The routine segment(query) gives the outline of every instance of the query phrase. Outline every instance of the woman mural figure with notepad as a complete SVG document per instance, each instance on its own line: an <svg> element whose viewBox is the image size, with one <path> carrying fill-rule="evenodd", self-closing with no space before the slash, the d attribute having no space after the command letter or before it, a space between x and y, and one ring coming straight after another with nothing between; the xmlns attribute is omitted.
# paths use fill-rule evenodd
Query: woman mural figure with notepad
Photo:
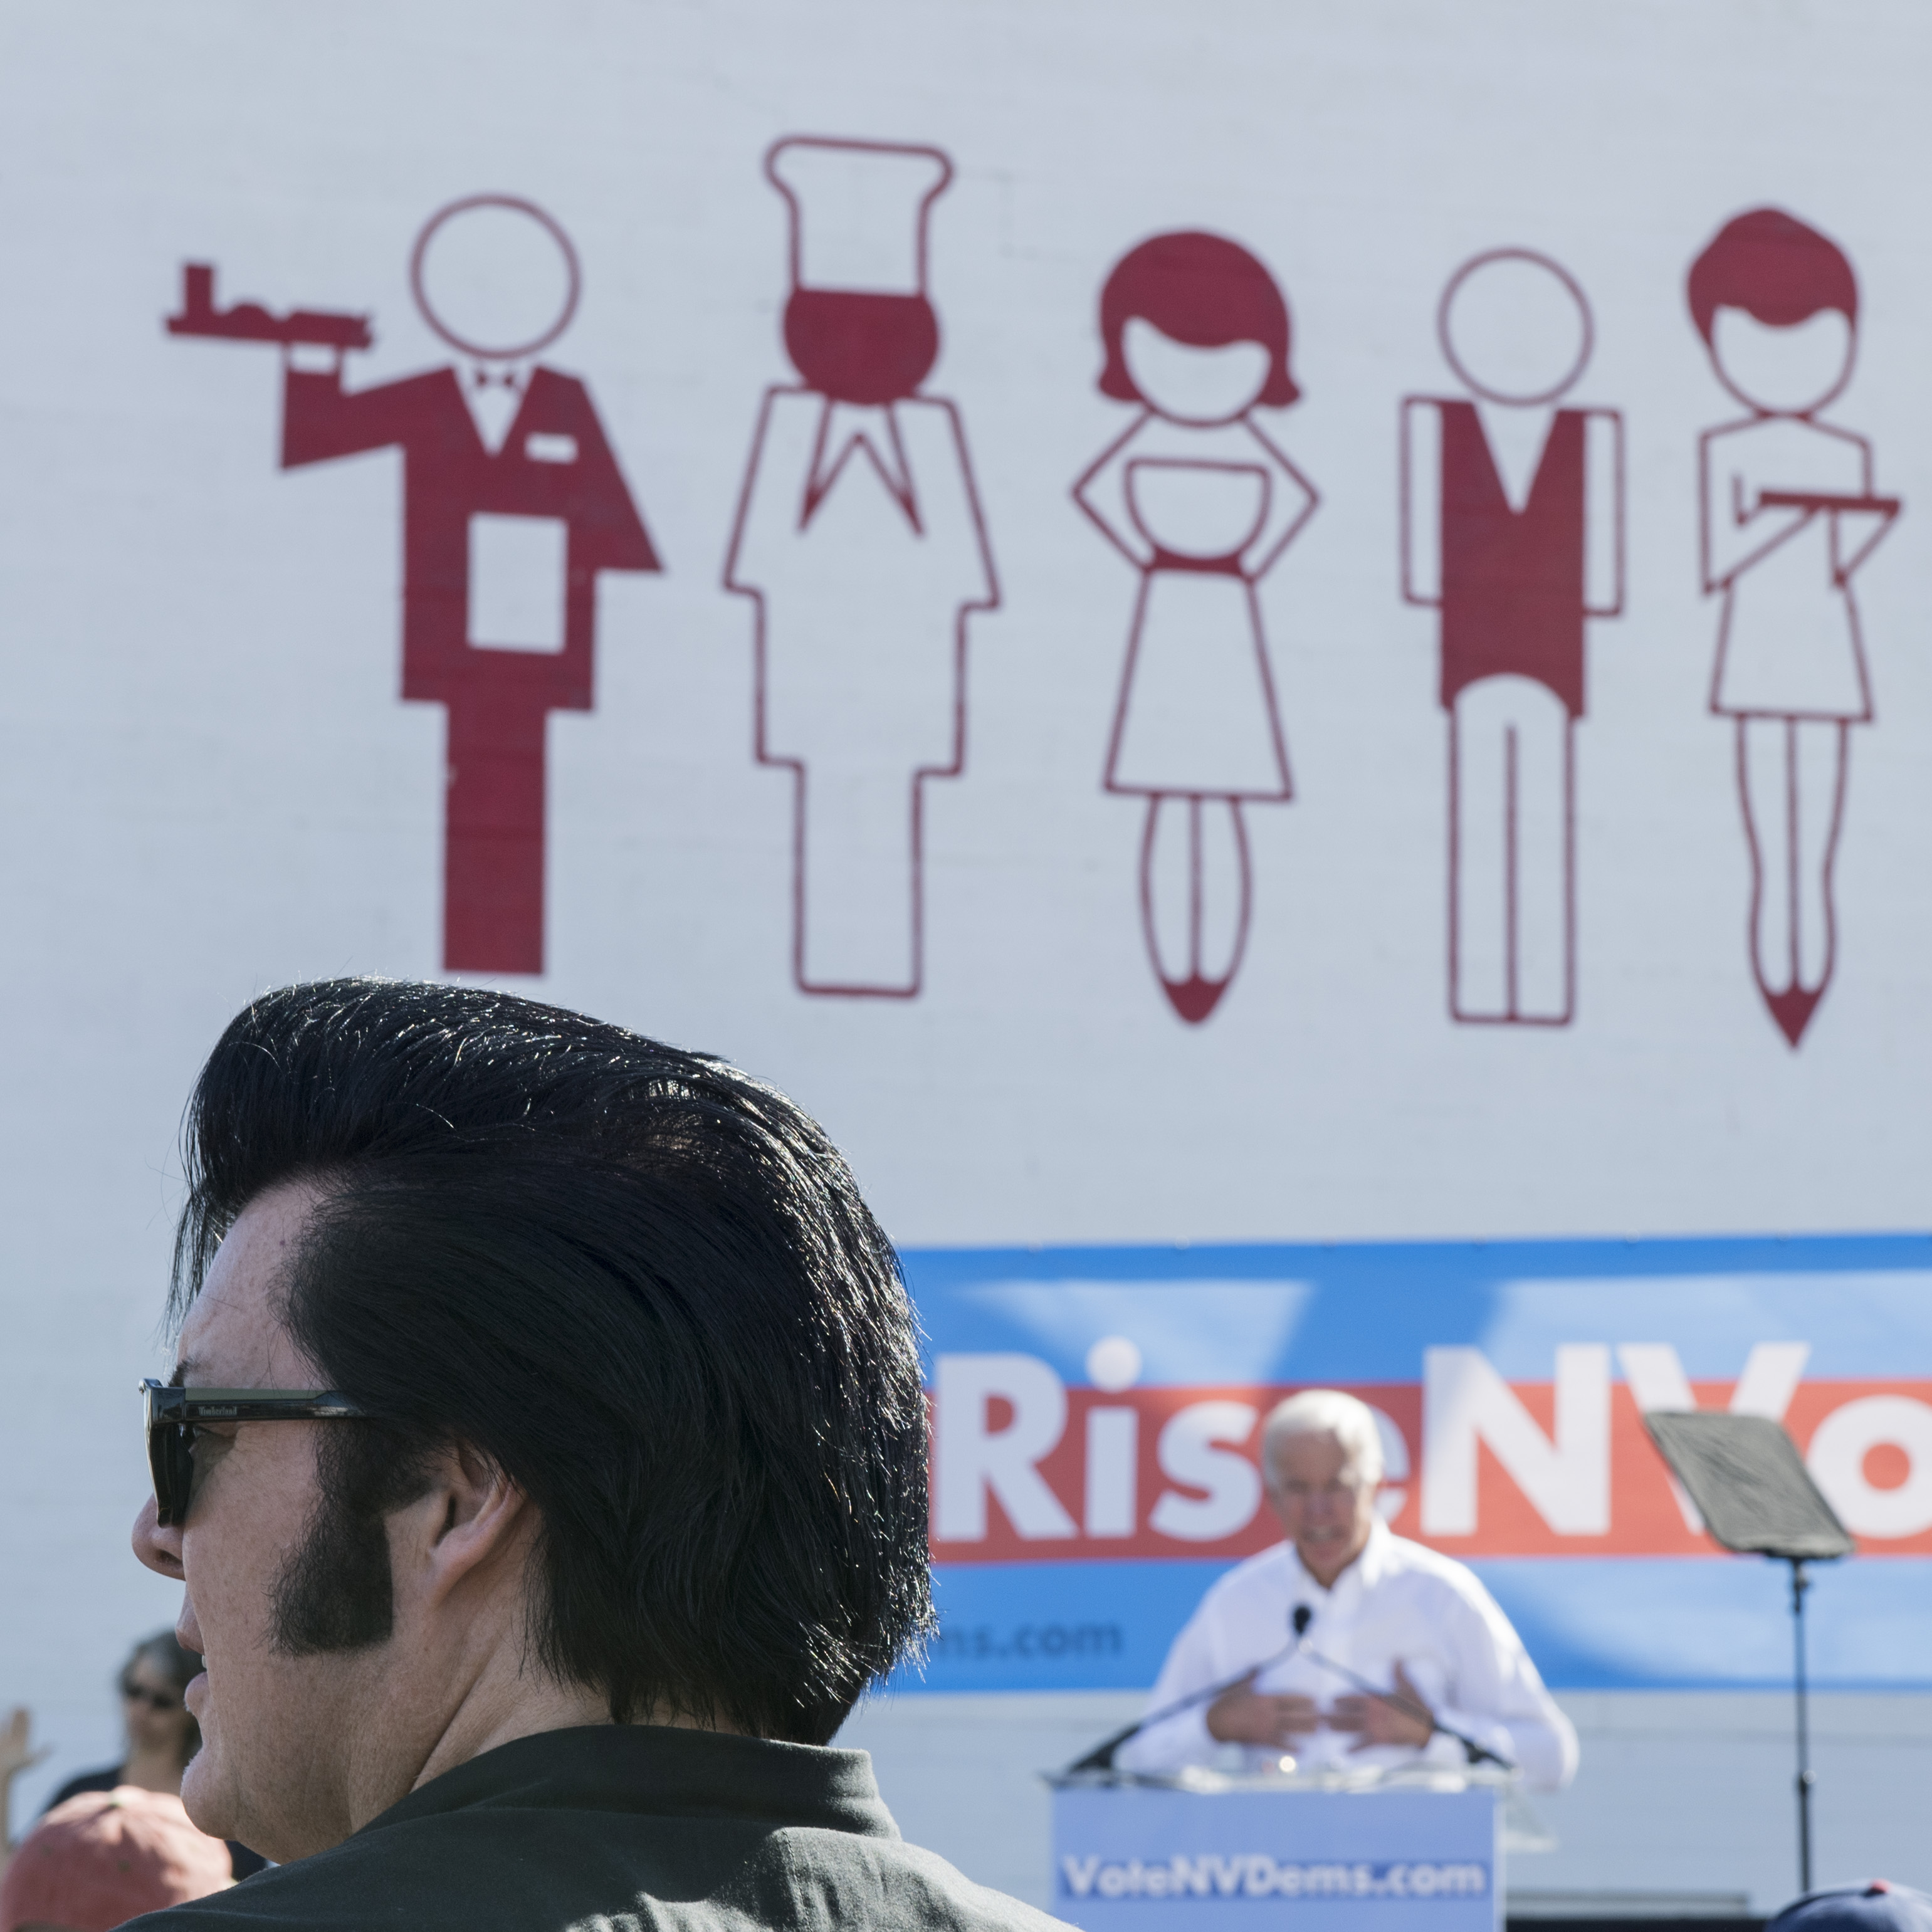
<svg viewBox="0 0 1932 1932"><path fill-rule="evenodd" d="M1852 579L1900 512L1899 500L1875 494L1869 441L1816 417L1847 386L1856 353L1858 294L1850 262L1830 239L1782 212L1767 207L1727 223L1691 266L1688 304L1719 380L1751 413L1701 436L1702 581L1706 594L1723 594L1712 710L1736 720L1738 778L1752 867L1751 951L1754 976L1772 1018L1795 1049L1831 977L1835 944L1832 876L1847 784L1850 725L1874 718L1869 680Z"/></svg>

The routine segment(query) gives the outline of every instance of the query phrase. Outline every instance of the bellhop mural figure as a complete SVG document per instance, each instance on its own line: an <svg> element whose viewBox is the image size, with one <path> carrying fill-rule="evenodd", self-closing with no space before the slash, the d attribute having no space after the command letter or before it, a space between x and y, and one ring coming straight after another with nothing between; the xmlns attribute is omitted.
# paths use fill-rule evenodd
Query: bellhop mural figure
<svg viewBox="0 0 1932 1932"><path fill-rule="evenodd" d="M450 366L359 391L344 387L344 352L370 345L366 319L302 311L278 319L254 304L218 308L211 267L187 268L182 310L166 325L174 334L282 343L287 356L281 465L286 469L394 446L404 454L403 698L443 704L447 712L443 965L452 970L535 974L544 970L546 726L550 711L592 708L597 573L607 570L654 572L662 568L582 381L533 362L572 320L580 286L577 255L561 227L528 201L482 194L446 206L421 231L411 257L411 286L425 322L466 360L464 371ZM324 351L322 368L302 366L314 350Z"/></svg>
<svg viewBox="0 0 1932 1932"><path fill-rule="evenodd" d="M1242 246L1210 232L1181 232L1151 237L1127 253L1111 271L1100 297L1103 394L1138 407L1134 422L1076 482L1074 500L1140 575L1103 779L1106 790L1147 800L1138 868L1143 934L1156 976L1180 1018L1198 1024L1214 1011L1239 968L1250 926L1252 882L1244 807L1292 798L1287 754L1256 588L1315 513L1316 490L1254 419L1258 407L1286 408L1300 394L1289 373L1290 323L1287 304L1264 266Z"/></svg>
<svg viewBox="0 0 1932 1932"><path fill-rule="evenodd" d="M1719 382L1750 414L1705 432L1699 443L1703 590L1723 598L1711 709L1736 721L1737 776L1751 870L1750 956L1756 987L1790 1047L1797 1048L1831 978L1837 942L1832 874L1848 782L1850 727L1874 720L1870 688L1852 580L1900 512L1899 500L1874 494L1873 449L1865 437L1816 419L1850 382L1856 352L1859 296L1852 266L1833 242L1783 212L1765 207L1730 220L1697 259L1688 274L1688 305Z"/></svg>
<svg viewBox="0 0 1932 1932"><path fill-rule="evenodd" d="M1622 424L1615 410L1560 406L1587 364L1593 344L1590 310L1576 282L1553 261L1527 250L1500 249L1474 257L1456 272L1441 299L1437 328L1444 356L1468 394L1406 398L1402 426L1402 593L1406 601L1440 611L1440 699L1450 713L1448 1003L1456 1022L1567 1025L1575 1012L1574 726L1586 710L1586 620L1622 614L1623 571Z"/></svg>
<svg viewBox="0 0 1932 1932"><path fill-rule="evenodd" d="M928 216L952 173L946 155L928 147L800 137L779 140L766 155L766 173L787 202L791 284L784 315L784 341L801 383L771 386L764 398L725 567L725 586L756 600L755 757L794 773L793 974L808 994L913 998L924 983L923 784L963 770L966 725L964 663L968 614L998 607L998 588L957 408L920 389L939 354L940 328L928 288Z"/></svg>

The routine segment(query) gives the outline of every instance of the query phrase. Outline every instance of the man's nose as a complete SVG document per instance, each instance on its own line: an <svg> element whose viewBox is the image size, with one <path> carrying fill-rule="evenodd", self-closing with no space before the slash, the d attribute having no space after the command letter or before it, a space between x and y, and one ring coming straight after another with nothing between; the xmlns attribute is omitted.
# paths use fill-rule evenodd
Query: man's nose
<svg viewBox="0 0 1932 1932"><path fill-rule="evenodd" d="M164 1528L158 1523L158 1502L150 1496L138 1514L133 1529L131 1541L134 1555L144 1566L173 1580L184 1580L184 1572L181 1552L182 1532L178 1526Z"/></svg>

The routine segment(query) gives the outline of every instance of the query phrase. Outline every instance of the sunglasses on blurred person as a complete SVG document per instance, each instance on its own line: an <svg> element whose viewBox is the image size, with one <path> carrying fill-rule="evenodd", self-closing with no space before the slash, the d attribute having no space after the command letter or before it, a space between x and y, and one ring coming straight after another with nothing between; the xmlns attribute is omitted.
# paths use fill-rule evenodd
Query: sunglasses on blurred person
<svg viewBox="0 0 1932 1932"><path fill-rule="evenodd" d="M164 1714L178 1712L184 1707L179 1694L158 1689L124 1677L119 1686L122 1698L128 1702L143 1705L156 1712Z"/></svg>

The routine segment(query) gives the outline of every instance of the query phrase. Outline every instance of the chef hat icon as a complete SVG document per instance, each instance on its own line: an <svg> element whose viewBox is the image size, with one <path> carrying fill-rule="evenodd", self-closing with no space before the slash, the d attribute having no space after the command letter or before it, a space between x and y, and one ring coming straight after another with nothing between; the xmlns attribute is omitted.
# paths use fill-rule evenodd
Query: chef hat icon
<svg viewBox="0 0 1932 1932"><path fill-rule="evenodd" d="M791 290L784 327L788 352L808 386L835 400L874 406L911 397L932 367L938 350L938 322L926 294L927 229L929 207L952 178L952 164L941 152L928 146L792 136L776 143L766 156L766 173L788 205Z"/></svg>
<svg viewBox="0 0 1932 1932"><path fill-rule="evenodd" d="M776 143L766 158L766 172L788 202L790 213L792 282L796 288L902 296L926 293L927 211L951 179L952 166L944 154L930 147L794 136Z"/></svg>

